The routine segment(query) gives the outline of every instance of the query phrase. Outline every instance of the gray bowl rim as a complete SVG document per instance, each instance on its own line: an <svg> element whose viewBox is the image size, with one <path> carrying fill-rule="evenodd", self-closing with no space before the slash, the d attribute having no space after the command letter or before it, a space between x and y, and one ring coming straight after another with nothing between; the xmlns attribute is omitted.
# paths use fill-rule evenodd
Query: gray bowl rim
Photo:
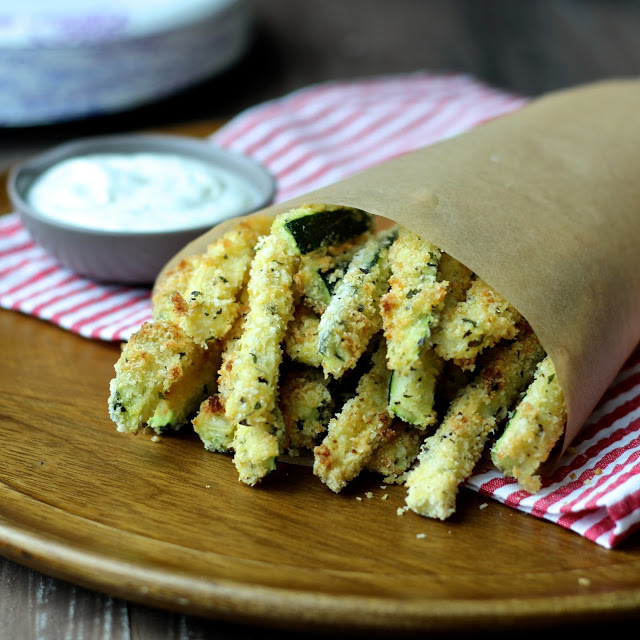
<svg viewBox="0 0 640 640"><path fill-rule="evenodd" d="M246 215L264 208L272 203L276 192L276 179L266 167L251 157L235 151L226 149L204 138L161 133L125 133L100 135L77 138L54 146L12 166L7 176L7 190L13 209L21 216L27 216L42 224L78 235L119 238L128 237L154 237L159 239L180 234L192 234L196 236L207 231L220 222L195 227L164 230L103 230L75 225L44 215L30 205L17 186L21 176L28 172L34 175L29 185L33 183L34 178L62 160L90 153L109 151L130 152L147 150L182 155L214 163L237 174L236 167L242 167L258 174L260 181L264 181L264 188L252 181L262 196L254 206L240 210L229 218Z"/></svg>

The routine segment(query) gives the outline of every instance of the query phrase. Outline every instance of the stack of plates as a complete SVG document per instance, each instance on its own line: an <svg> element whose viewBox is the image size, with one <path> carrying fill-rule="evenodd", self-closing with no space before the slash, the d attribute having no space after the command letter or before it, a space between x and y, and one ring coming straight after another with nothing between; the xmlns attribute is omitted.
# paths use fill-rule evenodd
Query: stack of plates
<svg viewBox="0 0 640 640"><path fill-rule="evenodd" d="M250 8L245 0L92 0L21 0L1 4L0 14L0 126L11 127L53 123L71 119L111 113L137 106L171 94L226 69L246 51L250 33Z"/></svg>

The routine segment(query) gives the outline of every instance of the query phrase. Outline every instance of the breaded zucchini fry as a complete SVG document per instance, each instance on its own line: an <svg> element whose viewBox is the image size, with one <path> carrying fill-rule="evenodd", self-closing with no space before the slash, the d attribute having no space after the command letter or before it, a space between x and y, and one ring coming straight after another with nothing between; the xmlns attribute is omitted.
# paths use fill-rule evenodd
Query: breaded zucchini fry
<svg viewBox="0 0 640 640"><path fill-rule="evenodd" d="M417 430L397 419L392 425L393 436L382 442L374 451L366 466L367 470L378 473L383 476L385 483L403 483L405 473L415 461L419 453L421 444L424 436Z"/></svg>
<svg viewBox="0 0 640 640"><path fill-rule="evenodd" d="M391 413L402 420L422 430L436 422L435 394L439 377L443 367L443 361L433 349L425 349L416 363L404 374L397 371L392 372L390 383L388 408Z"/></svg>
<svg viewBox="0 0 640 640"><path fill-rule="evenodd" d="M299 304L296 308L293 319L288 325L284 343L285 351L289 358L294 361L314 367L321 367L321 357L318 351L318 335L320 320L320 316L315 312L303 304Z"/></svg>
<svg viewBox="0 0 640 640"><path fill-rule="evenodd" d="M272 233L260 240L251 267L248 288L248 310L243 331L237 343L226 387L225 412L230 421L243 425L256 426L270 424L275 406L279 369L282 358L282 342L293 311L292 277L295 270L297 254L289 239L275 230L282 220L276 219Z"/></svg>
<svg viewBox="0 0 640 640"><path fill-rule="evenodd" d="M389 368L403 375L408 373L418 361L425 347L429 346L431 327L437 323L439 311L443 305L448 283L437 281L438 267L441 254L438 248L407 229L401 228L395 241L389 249L389 262L391 273L389 280L390 290L380 299L380 310L383 322L384 334L387 341L388 364Z"/></svg>
<svg viewBox="0 0 640 640"><path fill-rule="evenodd" d="M294 277L294 283L299 299L306 305L320 315L326 310L337 284L342 278L357 249L371 235L367 233L337 246L324 247L301 257L299 270Z"/></svg>
<svg viewBox="0 0 640 640"><path fill-rule="evenodd" d="M204 254L196 261L185 290L172 294L174 317L183 330L202 346L206 346L208 341L221 338L229 331L239 311L240 303L238 297L245 283L248 271L259 235L249 221L243 221L209 246Z"/></svg>
<svg viewBox="0 0 640 640"><path fill-rule="evenodd" d="M456 305L452 312L445 317L432 336L436 351L442 358L453 361L464 369L473 369L478 355L484 350L491 347L501 340L511 340L517 335L517 324L521 319L520 314L501 296L480 278L475 278L468 290L465 300Z"/></svg>
<svg viewBox="0 0 640 640"><path fill-rule="evenodd" d="M456 304L463 301L469 288L475 277L471 270L450 255L443 252L440 257L438 273L438 280L448 282L447 291L445 296L443 309L440 316L443 316L454 308Z"/></svg>
<svg viewBox="0 0 640 640"><path fill-rule="evenodd" d="M221 345L221 365L219 370L218 385L218 393L223 404L228 396L233 384L233 377L232 373L240 338L244 329L248 308L245 303L241 309L231 329L225 336Z"/></svg>
<svg viewBox="0 0 640 640"><path fill-rule="evenodd" d="M232 448L235 452L233 460L239 475L239 480L248 485L255 485L276 468L277 460L283 449L284 431L284 424L279 407L275 406L270 421L257 426L237 425L234 435Z"/></svg>
<svg viewBox="0 0 640 640"><path fill-rule="evenodd" d="M333 414L334 402L326 380L323 375L321 370L307 367L292 367L286 373L280 387L280 393L284 401L280 403L285 429L285 436L284 449L291 454L295 455L304 450L311 450L318 442L319 436L326 431L327 425Z"/></svg>
<svg viewBox="0 0 640 640"><path fill-rule="evenodd" d="M197 411L202 400L208 396L217 386L217 373L220 363L220 350L219 343L211 344L208 350L204 351L201 355L167 391L161 395L153 414L148 421L148 426L158 433L171 429L176 430L189 423L193 414Z"/></svg>
<svg viewBox="0 0 640 640"><path fill-rule="evenodd" d="M468 387L456 397L442 423L434 435L426 439L419 457L418 464L408 475L406 484L408 488L406 503L410 509L421 515L444 520L454 512L459 485L469 476L480 457L489 435L506 415L511 406L533 378L536 366L545 354L531 329L523 328L520 337L513 342L493 347L490 359L482 368Z"/></svg>
<svg viewBox="0 0 640 640"><path fill-rule="evenodd" d="M177 324L175 316L173 297L176 293L182 294L189 288L189 280L197 264L200 259L200 255L192 255L183 259L169 271L165 275L157 284L153 291L152 302L152 314L154 320L160 320Z"/></svg>
<svg viewBox="0 0 640 640"><path fill-rule="evenodd" d="M223 405L218 393L210 396L201 403L198 413L193 419L192 423L195 431L199 436L204 446L208 451L219 452L229 452L232 447L235 432L237 425L229 421L226 417Z"/></svg>
<svg viewBox="0 0 640 640"><path fill-rule="evenodd" d="M549 455L563 433L567 417L563 395L557 379L555 368L551 360L547 355L539 364L532 382L511 416L503 433L494 445L491 452L492 461L506 476L515 478L524 489L533 493L537 492L541 486L540 477L536 474Z"/></svg>
<svg viewBox="0 0 640 640"><path fill-rule="evenodd" d="M161 321L145 323L124 345L119 358L115 365L116 376L110 381L109 412L119 431L133 433L137 432L145 426L154 413L161 399L185 376L189 376L207 361L207 351L196 344L177 326ZM200 403L203 390L202 385L197 386L188 397L197 397ZM179 396L186 400L185 395Z"/></svg>
<svg viewBox="0 0 640 640"><path fill-rule="evenodd" d="M386 349L383 341L372 357L372 365L369 371L363 375L357 387L356 396L347 401L340 412L329 423L327 433L321 444L314 449L314 472L333 492L338 492L350 481L357 476L366 465L376 447L387 437L391 437L394 433L389 430L392 420L387 410L387 393L389 381L389 371L386 365Z"/></svg>
<svg viewBox="0 0 640 640"><path fill-rule="evenodd" d="M232 383L225 404L226 415L231 421L254 426L268 424L274 411L279 369L282 358L282 341L294 310L293 278L300 255L316 250L333 243L342 242L368 231L372 224L372 217L362 211L340 207L307 206L277 216L272 225L270 234L261 240L250 268L248 311L243 334L240 338L231 373Z"/></svg>
<svg viewBox="0 0 640 640"><path fill-rule="evenodd" d="M318 344L318 350L322 357L322 365L325 375L331 375L338 379L346 370L353 368L366 349L370 339L382 328L382 320L379 309L380 298L388 289L388 280L390 273L388 258L388 252L397 235L397 227L379 233L376 237L370 240L358 251L349 265L347 272L337 286L329 304L320 321Z"/></svg>

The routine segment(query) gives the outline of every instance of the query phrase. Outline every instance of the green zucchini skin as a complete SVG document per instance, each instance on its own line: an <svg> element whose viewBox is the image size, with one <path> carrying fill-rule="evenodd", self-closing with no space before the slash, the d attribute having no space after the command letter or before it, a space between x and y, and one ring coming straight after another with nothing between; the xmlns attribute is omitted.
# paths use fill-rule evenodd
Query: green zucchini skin
<svg viewBox="0 0 640 640"><path fill-rule="evenodd" d="M323 210L303 210L298 214L293 216L283 224L283 229L290 234L300 254L306 254L328 245L340 243L369 231L373 228L373 216L361 210L345 208Z"/></svg>
<svg viewBox="0 0 640 640"><path fill-rule="evenodd" d="M318 351L322 357L322 365L324 372L338 378L347 370L353 368L366 348L370 340L382 327L382 318L379 312L379 300L388 288L388 281L390 273L388 262L389 247L397 236L397 229L393 228L382 232L372 238L358 251L349 265L347 272L337 285L329 305L321 317L318 334Z"/></svg>

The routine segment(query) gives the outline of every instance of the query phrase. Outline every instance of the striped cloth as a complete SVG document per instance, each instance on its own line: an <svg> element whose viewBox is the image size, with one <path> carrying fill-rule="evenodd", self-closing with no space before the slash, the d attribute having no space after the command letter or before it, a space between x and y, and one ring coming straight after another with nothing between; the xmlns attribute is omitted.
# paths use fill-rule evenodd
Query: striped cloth
<svg viewBox="0 0 640 640"><path fill-rule="evenodd" d="M246 110L210 137L211 142L251 156L264 164L277 179L277 202L326 185L390 158L453 135L522 106L527 99L499 91L465 75L416 73L404 75L328 83L314 86ZM614 548L640 527L640 351L636 352L622 370L551 478L546 480L540 493L532 496L490 468L481 468L465 483L469 488L530 514L552 521L606 548ZM149 290L101 285L81 278L64 269L32 242L14 213L0 218L0 306L42 318L88 338L114 341L125 340L151 315Z"/></svg>

